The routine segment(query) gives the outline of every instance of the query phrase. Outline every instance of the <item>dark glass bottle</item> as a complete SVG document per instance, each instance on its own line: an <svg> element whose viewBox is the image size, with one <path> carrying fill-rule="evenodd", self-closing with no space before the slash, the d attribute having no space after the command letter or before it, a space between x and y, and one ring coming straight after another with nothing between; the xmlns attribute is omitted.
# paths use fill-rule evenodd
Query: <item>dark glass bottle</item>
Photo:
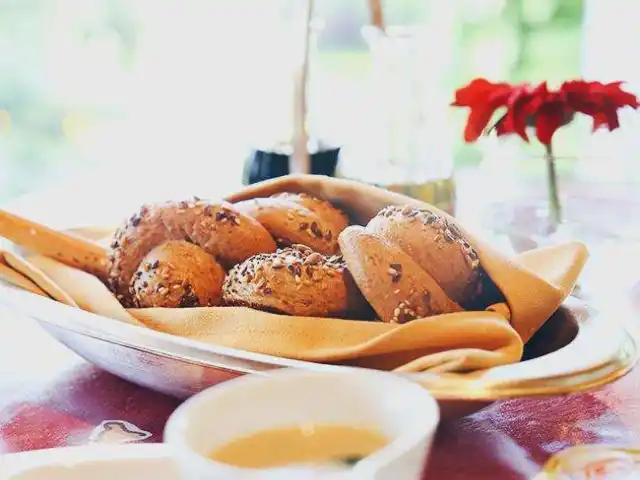
<svg viewBox="0 0 640 480"><path fill-rule="evenodd" d="M288 144L266 149L253 149L250 153L245 163L243 175L243 183L247 185L289 174L289 160L292 149ZM316 148L309 148L309 152L311 165L311 174L334 176L336 171L340 148L316 141Z"/></svg>

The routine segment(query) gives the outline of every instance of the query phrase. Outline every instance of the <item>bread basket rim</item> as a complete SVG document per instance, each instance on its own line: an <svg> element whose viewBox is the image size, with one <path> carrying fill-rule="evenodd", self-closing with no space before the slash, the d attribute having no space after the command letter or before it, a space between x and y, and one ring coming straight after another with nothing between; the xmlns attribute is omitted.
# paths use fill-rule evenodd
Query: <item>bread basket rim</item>
<svg viewBox="0 0 640 480"><path fill-rule="evenodd" d="M491 368L478 375L423 373L398 374L423 384L438 400L469 401L489 401L522 397L566 394L589 390L610 383L628 373L638 361L639 352L637 342L621 322L597 320L604 315L590 310L587 314L576 316L578 329L577 337L566 346L547 355L518 363ZM239 373L268 374L269 370L280 368L295 368L311 370L349 370L356 367L322 364L278 357L209 344L121 322L60 303L0 282L0 302L16 312L36 320L42 325L56 327L84 336L162 357L211 368ZM578 300L569 298L569 306L576 305Z"/></svg>

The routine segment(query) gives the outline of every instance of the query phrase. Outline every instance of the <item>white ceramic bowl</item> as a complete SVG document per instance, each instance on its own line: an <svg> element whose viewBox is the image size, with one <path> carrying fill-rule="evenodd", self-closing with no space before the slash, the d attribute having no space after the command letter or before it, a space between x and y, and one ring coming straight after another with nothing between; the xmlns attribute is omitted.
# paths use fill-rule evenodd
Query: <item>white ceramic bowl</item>
<svg viewBox="0 0 640 480"><path fill-rule="evenodd" d="M309 478L335 479L418 480L424 467L439 420L439 409L436 401L425 389L413 382L388 373L357 369L347 372L312 372L289 369L283 369L267 377L248 375L209 389L191 398L179 407L169 420L165 432L165 441L173 451L185 478L192 480L289 478L301 480ZM391 439L387 446L362 460L349 470L317 470L311 467L292 470L266 470L244 469L212 461L206 457L210 452L236 438L261 430L308 423L335 424L375 429Z"/></svg>

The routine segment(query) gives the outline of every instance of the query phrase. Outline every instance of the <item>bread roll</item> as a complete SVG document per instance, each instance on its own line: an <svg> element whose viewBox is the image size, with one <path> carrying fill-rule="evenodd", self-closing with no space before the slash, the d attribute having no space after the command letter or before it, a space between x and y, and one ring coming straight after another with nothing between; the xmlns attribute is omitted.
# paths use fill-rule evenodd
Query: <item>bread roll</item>
<svg viewBox="0 0 640 480"><path fill-rule="evenodd" d="M351 226L344 230L339 237L340 246L347 266L360 290L383 322L404 323L419 318L435 315L462 311L461 307L449 298L432 277L405 253L379 236L359 226Z"/></svg>
<svg viewBox="0 0 640 480"><path fill-rule="evenodd" d="M134 274L131 285L131 291L136 307L158 307L171 308L216 306L220 304L222 295L222 286L225 275L224 270L213 257L198 246L184 241L170 241L153 249L145 256L138 269Z"/></svg>
<svg viewBox="0 0 640 480"><path fill-rule="evenodd" d="M288 198L272 198L258 198L239 202L234 205L236 209L254 218L264 226L276 240L279 246L284 247L298 244L307 246L320 253L331 255L338 252L337 236L346 225L342 220L336 223L332 218L334 213L329 215L325 212L326 217L303 206L299 203L293 202ZM327 206L322 206L325 210L331 212Z"/></svg>
<svg viewBox="0 0 640 480"><path fill-rule="evenodd" d="M349 220L346 214L335 206L330 202L304 193L297 193L283 192L272 195L272 198L280 198L292 203L295 203L310 210L320 216L325 221L329 223L336 238L342 230L344 230L349 224Z"/></svg>
<svg viewBox="0 0 640 480"><path fill-rule="evenodd" d="M268 231L256 220L238 211L229 202L212 203L198 199L189 201L167 202L143 206L140 211L127 220L116 232L112 243L107 284L125 306L133 306L130 290L131 279L144 257L154 248L172 240L186 240L199 246L215 257L220 264L228 268L258 253L276 251L276 244Z"/></svg>
<svg viewBox="0 0 640 480"><path fill-rule="evenodd" d="M229 273L223 287L223 301L225 305L245 306L262 310L299 316L353 318L370 318L370 309L353 281L340 256L325 256L301 244L279 250L275 253L257 255L234 267Z"/></svg>
<svg viewBox="0 0 640 480"><path fill-rule="evenodd" d="M408 206L390 206L381 210L367 225L367 230L378 235L388 242L400 248L431 276L451 299L466 308L475 305L482 292L483 271L475 249L462 233L451 221L434 213L427 209Z"/></svg>

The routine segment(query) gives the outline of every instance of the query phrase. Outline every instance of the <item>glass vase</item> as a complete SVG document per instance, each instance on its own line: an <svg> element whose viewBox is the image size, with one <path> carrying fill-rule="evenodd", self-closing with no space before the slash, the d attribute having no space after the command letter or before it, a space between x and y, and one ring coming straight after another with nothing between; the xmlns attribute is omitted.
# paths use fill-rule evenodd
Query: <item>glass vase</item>
<svg viewBox="0 0 640 480"><path fill-rule="evenodd" d="M508 235L511 239L515 250L519 252L529 249L561 242L571 239L575 233L576 224L573 210L567 213L567 208L572 208L568 203L568 194L575 186L577 162L576 158L568 156L555 156L552 162L543 154L536 154L520 145L520 139L488 138L483 140L483 158L480 169L482 190L483 210L480 214L483 228Z"/></svg>
<svg viewBox="0 0 640 480"><path fill-rule="evenodd" d="M580 241L589 248L590 258L580 280L580 296L584 298L617 298L638 285L637 273L640 269L640 220L633 213L640 208L640 178L637 167L628 167L626 159L618 160L616 156L590 156L587 151L575 156L564 155L556 157L556 176L562 220L559 224L555 224L549 196L548 162L544 155L531 154L532 150L522 148L520 139L488 139L482 143L484 156L478 171L467 179L459 178L462 203L469 207L463 217L477 220L475 227L515 253L571 241Z"/></svg>
<svg viewBox="0 0 640 480"><path fill-rule="evenodd" d="M369 49L371 66L367 82L363 85L364 95L360 109L361 119L351 131L342 148L338 165L338 176L372 184L425 201L451 213L455 210L455 185L453 173L453 155L446 120L449 107L440 71L429 62L431 43L425 29L417 27L390 27L384 33L374 27L366 27L361 31Z"/></svg>

